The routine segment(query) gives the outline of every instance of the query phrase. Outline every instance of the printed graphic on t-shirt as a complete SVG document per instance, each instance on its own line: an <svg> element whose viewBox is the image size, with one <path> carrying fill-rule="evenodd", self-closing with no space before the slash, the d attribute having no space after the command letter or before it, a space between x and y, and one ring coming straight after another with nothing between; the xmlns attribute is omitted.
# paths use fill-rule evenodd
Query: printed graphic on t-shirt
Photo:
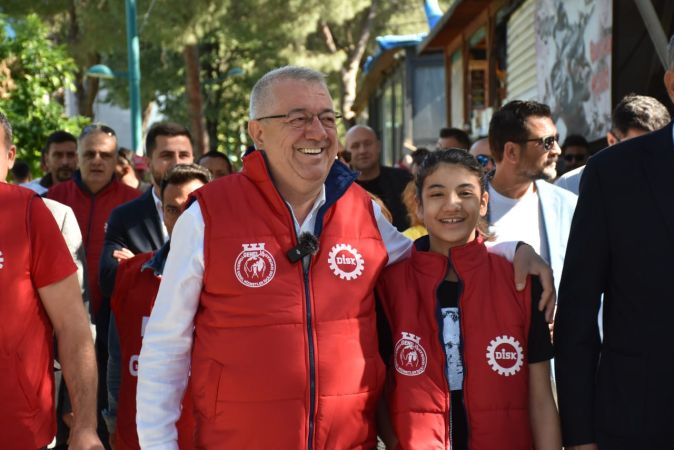
<svg viewBox="0 0 674 450"><path fill-rule="evenodd" d="M443 339L447 359L446 368L448 382L451 391L463 390L463 382L464 370L460 350L460 330L459 309L456 307L441 308L441 312L443 323Z"/></svg>

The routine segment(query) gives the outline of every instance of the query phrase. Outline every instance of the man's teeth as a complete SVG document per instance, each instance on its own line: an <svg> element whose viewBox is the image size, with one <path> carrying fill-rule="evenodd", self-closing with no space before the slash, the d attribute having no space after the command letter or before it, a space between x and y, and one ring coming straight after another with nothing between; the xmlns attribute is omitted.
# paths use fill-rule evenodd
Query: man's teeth
<svg viewBox="0 0 674 450"><path fill-rule="evenodd" d="M443 223L447 223L451 224L456 223L463 221L463 219L459 218L454 218L450 219L442 219L441 222Z"/></svg>
<svg viewBox="0 0 674 450"><path fill-rule="evenodd" d="M298 149L301 153L308 154L317 154L321 153L322 149L323 148L300 148Z"/></svg>

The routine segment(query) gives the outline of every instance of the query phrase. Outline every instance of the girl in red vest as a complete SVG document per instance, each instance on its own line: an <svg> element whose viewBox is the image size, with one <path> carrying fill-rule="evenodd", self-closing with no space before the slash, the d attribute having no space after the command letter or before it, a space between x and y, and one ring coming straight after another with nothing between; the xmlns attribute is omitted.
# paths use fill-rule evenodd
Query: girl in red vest
<svg viewBox="0 0 674 450"><path fill-rule="evenodd" d="M532 300L540 295L540 286L535 279L530 279L524 292L516 292L512 265L502 257L488 253L484 244L486 234L482 217L487 213L488 201L483 170L473 157L463 150L451 149L431 153L421 165L416 178L417 213L430 234L416 241L410 258L386 269L379 281L377 291L387 319L391 340L382 346L389 349L389 374L386 392L386 408L382 407L382 435L386 436L388 448L405 449L500 450L561 449L559 420L551 389L549 361L553 354L548 328L543 315Z"/></svg>

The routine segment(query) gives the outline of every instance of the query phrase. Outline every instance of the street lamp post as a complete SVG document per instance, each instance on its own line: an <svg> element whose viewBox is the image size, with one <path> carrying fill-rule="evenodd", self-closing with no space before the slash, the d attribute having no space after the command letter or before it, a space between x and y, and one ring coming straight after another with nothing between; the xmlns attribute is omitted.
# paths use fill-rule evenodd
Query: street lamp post
<svg viewBox="0 0 674 450"><path fill-rule="evenodd" d="M126 0L127 43L128 65L128 71L124 72L113 71L107 66L103 64L97 64L87 69L85 76L105 79L109 79L117 77L124 78L128 78L129 84L130 114L132 149L137 153L141 150L142 126L142 122L140 100L140 74L139 51L139 40L136 23L136 0Z"/></svg>
<svg viewBox="0 0 674 450"><path fill-rule="evenodd" d="M139 39L137 31L136 18L136 0L126 0L127 43L128 61L128 72L130 99L132 147L135 152L139 150L141 145L142 123L141 117L140 94L140 73L139 50Z"/></svg>

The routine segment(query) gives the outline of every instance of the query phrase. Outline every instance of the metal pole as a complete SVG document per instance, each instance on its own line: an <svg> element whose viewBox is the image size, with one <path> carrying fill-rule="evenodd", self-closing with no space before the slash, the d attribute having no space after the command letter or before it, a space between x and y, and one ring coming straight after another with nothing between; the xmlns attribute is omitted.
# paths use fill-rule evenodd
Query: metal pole
<svg viewBox="0 0 674 450"><path fill-rule="evenodd" d="M667 48L668 42L664 30L651 1L649 0L634 0L637 7L638 8L651 39L664 69L667 70Z"/></svg>
<svg viewBox="0 0 674 450"><path fill-rule="evenodd" d="M139 40L137 32L136 17L136 0L126 0L127 38L128 66L131 119L132 150L137 153L142 150L141 146L142 124L140 98L140 75L139 48Z"/></svg>

